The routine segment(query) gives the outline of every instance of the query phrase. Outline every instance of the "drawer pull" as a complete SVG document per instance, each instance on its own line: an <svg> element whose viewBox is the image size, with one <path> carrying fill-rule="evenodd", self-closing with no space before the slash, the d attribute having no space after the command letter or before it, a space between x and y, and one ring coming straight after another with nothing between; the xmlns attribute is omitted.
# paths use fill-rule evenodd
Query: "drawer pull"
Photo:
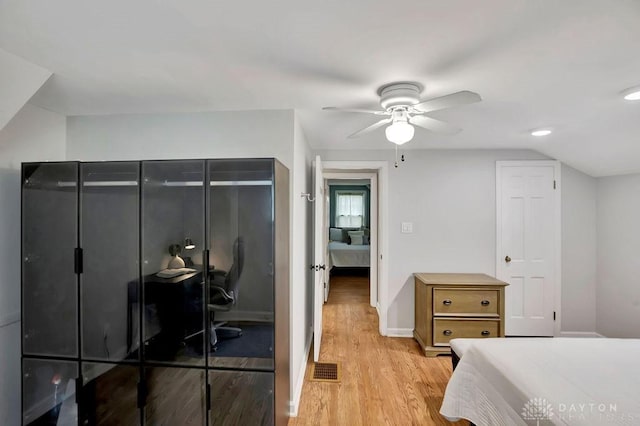
<svg viewBox="0 0 640 426"><path fill-rule="evenodd" d="M444 330L443 333L446 336L448 336L452 335L452 331L447 329L448 330Z"/></svg>
<svg viewBox="0 0 640 426"><path fill-rule="evenodd" d="M486 306L490 305L490 301L488 300L482 300L481 303L482 306Z"/></svg>
<svg viewBox="0 0 640 426"><path fill-rule="evenodd" d="M485 330L481 332L481 335L484 336L488 336L490 335L490 331Z"/></svg>
<svg viewBox="0 0 640 426"><path fill-rule="evenodd" d="M444 299L442 303L447 306L451 305L452 303L453 302L449 299Z"/></svg>

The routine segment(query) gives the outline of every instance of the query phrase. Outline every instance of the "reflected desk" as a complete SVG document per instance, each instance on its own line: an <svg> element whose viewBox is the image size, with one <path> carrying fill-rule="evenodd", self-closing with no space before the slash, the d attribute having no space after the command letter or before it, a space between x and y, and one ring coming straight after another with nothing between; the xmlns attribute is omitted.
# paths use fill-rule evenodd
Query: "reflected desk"
<svg viewBox="0 0 640 426"><path fill-rule="evenodd" d="M143 338L145 347L145 358L159 358L164 359L172 357L186 339L201 334L204 329L204 308L203 303L204 297L203 274L199 271L170 278L161 278L152 273L143 277L144 300L143 321L146 325L153 319L148 317L154 309L159 327L159 331L145 329ZM127 342L129 351L134 350L135 340L133 323L139 323L139 318L134 318L135 313L133 307L139 300L137 282L130 282L128 286L128 329Z"/></svg>

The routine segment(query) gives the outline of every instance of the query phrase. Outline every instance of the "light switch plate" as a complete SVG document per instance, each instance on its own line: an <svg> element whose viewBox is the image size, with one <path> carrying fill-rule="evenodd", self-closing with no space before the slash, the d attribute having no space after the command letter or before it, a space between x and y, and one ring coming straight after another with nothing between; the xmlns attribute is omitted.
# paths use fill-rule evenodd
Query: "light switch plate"
<svg viewBox="0 0 640 426"><path fill-rule="evenodd" d="M409 222L403 222L402 225L402 233L412 233L413 231L413 223Z"/></svg>

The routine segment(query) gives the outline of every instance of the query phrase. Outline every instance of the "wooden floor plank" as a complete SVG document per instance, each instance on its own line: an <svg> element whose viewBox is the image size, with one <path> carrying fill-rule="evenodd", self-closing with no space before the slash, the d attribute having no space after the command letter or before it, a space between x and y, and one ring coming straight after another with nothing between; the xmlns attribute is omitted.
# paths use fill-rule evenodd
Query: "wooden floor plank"
<svg viewBox="0 0 640 426"><path fill-rule="evenodd" d="M367 277L334 276L331 280L329 300L323 309L323 331L320 362L340 362L342 367L342 379L340 383L312 382L308 380L311 373L310 362L307 367L298 417L290 419L289 426L315 425L451 425L439 413L445 388L451 373L451 358L447 357L425 358L415 340L407 338L388 338L379 335L377 313L369 304L369 282ZM459 422L461 426L467 422Z"/></svg>

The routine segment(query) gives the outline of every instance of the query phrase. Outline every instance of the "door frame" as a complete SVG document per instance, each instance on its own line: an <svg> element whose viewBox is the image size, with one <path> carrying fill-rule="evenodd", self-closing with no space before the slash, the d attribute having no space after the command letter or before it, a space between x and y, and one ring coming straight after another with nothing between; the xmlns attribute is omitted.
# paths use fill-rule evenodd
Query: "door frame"
<svg viewBox="0 0 640 426"><path fill-rule="evenodd" d="M537 166L546 167L553 167L555 184L554 199L555 206L554 211L554 249L555 253L554 260L554 305L555 317L553 334L555 338L561 335L561 325L562 315L561 311L562 273L562 226L561 191L562 187L561 182L561 163L556 160L535 160L505 161L496 161L496 270L496 277L501 265L503 252L501 231L502 217L501 205L502 197L502 178L501 167L533 167Z"/></svg>
<svg viewBox="0 0 640 426"><path fill-rule="evenodd" d="M388 163L384 161L323 161L323 173L324 177L332 176L331 173L351 172L348 176L357 176L358 172L377 175L377 204L378 208L377 215L378 231L376 236L377 240L377 254L376 262L371 263L371 268L377 267L377 290L375 294L372 287L371 294L372 298L377 293L377 299L375 306L379 319L379 333L383 336L387 335L388 286L388 170ZM374 188L372 179L371 205L374 206ZM373 222L373 208L371 213Z"/></svg>
<svg viewBox="0 0 640 426"><path fill-rule="evenodd" d="M378 244L379 223L378 222L378 174L375 172L324 172L323 176L325 184L325 191L328 187L327 180L369 180L370 186L370 194L369 198L370 206L369 218L370 224L370 235L371 239L370 244L370 306L375 308L378 303L378 261L377 263L379 249ZM327 236L330 220L329 216L325 220L326 231ZM330 271L326 271L328 278ZM325 264L328 264L325 259Z"/></svg>

